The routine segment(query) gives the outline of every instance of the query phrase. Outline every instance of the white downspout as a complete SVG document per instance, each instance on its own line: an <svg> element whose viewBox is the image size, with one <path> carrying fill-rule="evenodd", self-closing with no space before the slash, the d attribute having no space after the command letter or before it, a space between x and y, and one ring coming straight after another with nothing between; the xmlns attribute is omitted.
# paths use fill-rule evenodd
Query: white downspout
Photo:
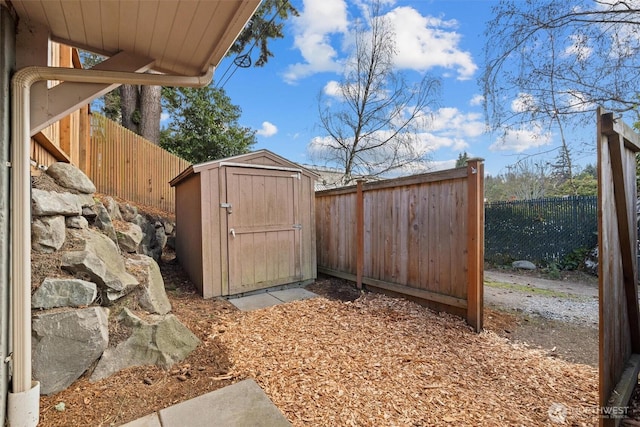
<svg viewBox="0 0 640 427"><path fill-rule="evenodd" d="M39 420L39 383L32 380L31 349L31 189L30 164L30 88L37 81L55 80L86 83L121 84L200 87L208 85L212 81L214 67L210 67L206 73L200 76L183 76L47 67L26 67L15 73L12 79L11 168L11 201L10 205L11 249L10 253L11 263L10 276L12 341L12 391L9 395L7 413L9 427L35 427Z"/></svg>

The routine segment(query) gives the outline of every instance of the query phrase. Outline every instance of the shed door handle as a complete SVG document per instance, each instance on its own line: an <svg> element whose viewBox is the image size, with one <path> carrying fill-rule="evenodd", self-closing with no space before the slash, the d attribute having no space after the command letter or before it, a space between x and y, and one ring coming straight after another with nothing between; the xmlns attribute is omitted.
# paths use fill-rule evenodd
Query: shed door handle
<svg viewBox="0 0 640 427"><path fill-rule="evenodd" d="M235 239L235 231L233 228L229 230L229 232Z"/></svg>

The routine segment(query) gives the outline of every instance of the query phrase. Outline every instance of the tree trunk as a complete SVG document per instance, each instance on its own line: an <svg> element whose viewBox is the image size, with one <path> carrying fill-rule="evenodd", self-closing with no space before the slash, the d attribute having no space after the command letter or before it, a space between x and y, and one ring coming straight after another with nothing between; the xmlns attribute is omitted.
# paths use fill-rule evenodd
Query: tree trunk
<svg viewBox="0 0 640 427"><path fill-rule="evenodd" d="M142 136L155 144L159 144L160 130L161 106L161 86L142 86L140 90L140 95L139 104L140 110L139 133Z"/></svg>
<svg viewBox="0 0 640 427"><path fill-rule="evenodd" d="M137 86L124 84L120 86L121 104L121 113L122 126L138 134L139 132L139 125L138 127L140 113L138 108L139 102L139 92Z"/></svg>

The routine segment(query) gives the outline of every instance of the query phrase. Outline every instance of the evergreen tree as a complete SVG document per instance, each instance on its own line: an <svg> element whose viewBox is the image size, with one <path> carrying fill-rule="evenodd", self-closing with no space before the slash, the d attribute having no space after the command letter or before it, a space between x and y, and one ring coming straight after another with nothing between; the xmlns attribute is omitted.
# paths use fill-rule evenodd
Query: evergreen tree
<svg viewBox="0 0 640 427"><path fill-rule="evenodd" d="M195 164L226 157L246 153L255 142L255 132L248 128L242 127L237 123L241 113L240 108L232 104L229 98L222 89L209 86L204 88L178 88L165 91L163 99L164 108L171 115L168 127L161 132L160 146L178 156Z"/></svg>

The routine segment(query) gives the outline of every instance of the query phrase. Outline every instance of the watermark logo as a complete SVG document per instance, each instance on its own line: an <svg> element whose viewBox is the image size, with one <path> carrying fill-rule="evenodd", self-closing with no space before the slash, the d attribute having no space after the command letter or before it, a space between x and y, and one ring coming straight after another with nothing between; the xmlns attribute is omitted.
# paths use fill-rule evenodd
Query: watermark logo
<svg viewBox="0 0 640 427"><path fill-rule="evenodd" d="M549 419L552 423L563 424L565 423L567 415L567 407L560 403L552 403L548 409L548 415Z"/></svg>
<svg viewBox="0 0 640 427"><path fill-rule="evenodd" d="M584 414L601 417L607 419L624 419L629 417L629 406L609 406L601 407L597 406L573 408L570 411L568 407L563 404L554 402L549 406L547 413L550 421L555 424L565 424L568 415L573 414L573 415Z"/></svg>

